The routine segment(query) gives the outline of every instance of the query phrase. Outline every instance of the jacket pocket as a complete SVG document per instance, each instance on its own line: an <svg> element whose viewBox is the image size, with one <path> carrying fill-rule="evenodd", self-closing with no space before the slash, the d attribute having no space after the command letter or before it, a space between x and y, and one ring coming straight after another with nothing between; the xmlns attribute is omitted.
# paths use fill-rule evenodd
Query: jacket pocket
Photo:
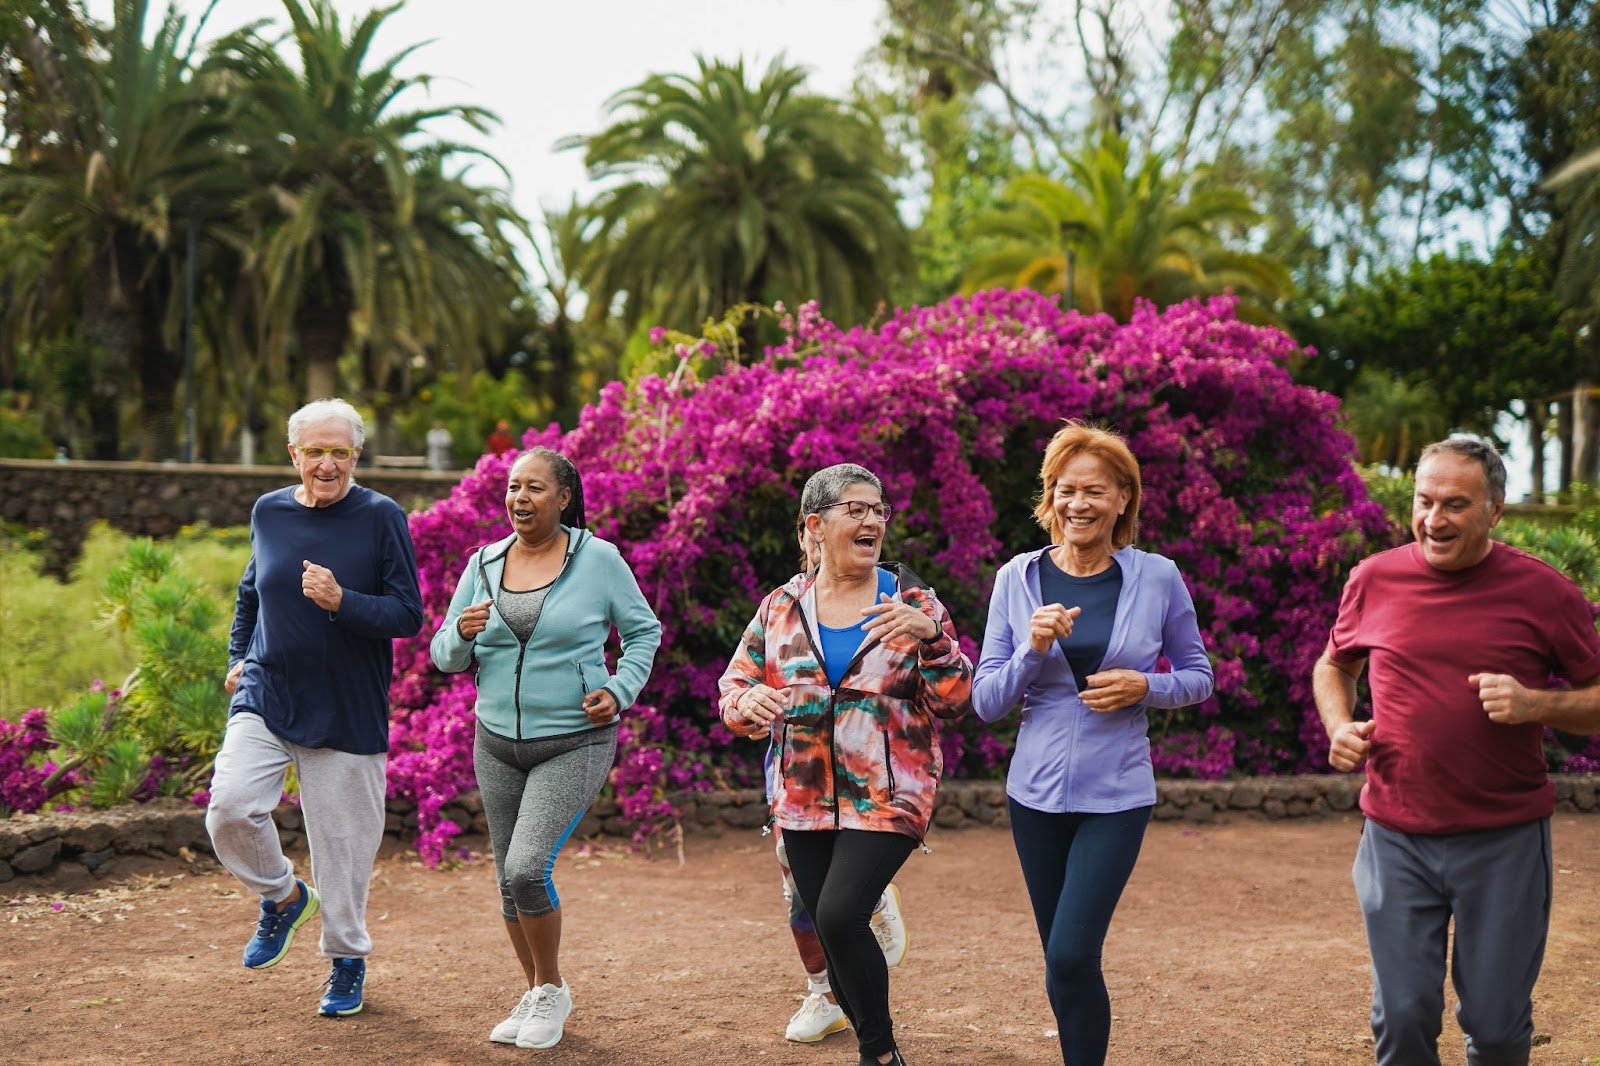
<svg viewBox="0 0 1600 1066"><path fill-rule="evenodd" d="M573 664L580 690L578 705L581 706L583 697L588 693L604 686L610 678L610 673L603 662L586 662L574 659Z"/></svg>

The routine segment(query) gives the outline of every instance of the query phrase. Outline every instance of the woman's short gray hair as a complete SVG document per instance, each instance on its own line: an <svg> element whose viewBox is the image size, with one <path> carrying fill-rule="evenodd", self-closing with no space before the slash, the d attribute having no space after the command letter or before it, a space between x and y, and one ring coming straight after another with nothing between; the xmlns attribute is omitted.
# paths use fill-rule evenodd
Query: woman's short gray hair
<svg viewBox="0 0 1600 1066"><path fill-rule="evenodd" d="M338 398L325 398L308 403L293 413L287 421L288 444L299 446L300 435L308 426L336 418L343 419L350 425L353 447L362 448L365 434L363 417L350 403Z"/></svg>
<svg viewBox="0 0 1600 1066"><path fill-rule="evenodd" d="M801 499L801 516L820 512L823 508L837 502L850 485L858 483L869 483L882 495L883 489L881 480L873 473L860 465L849 463L841 463L817 471L808 479L803 489Z"/></svg>

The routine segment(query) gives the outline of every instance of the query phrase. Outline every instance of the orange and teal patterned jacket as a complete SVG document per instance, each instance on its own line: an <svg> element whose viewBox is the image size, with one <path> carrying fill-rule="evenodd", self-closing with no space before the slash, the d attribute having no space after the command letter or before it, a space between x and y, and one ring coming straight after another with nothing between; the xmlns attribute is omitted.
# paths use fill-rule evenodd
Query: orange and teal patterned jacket
<svg viewBox="0 0 1600 1066"><path fill-rule="evenodd" d="M885 643L869 637L856 652L836 689L830 686L817 635L814 574L799 575L764 598L719 682L719 708L725 725L739 735L754 735L735 709L740 694L760 683L788 694L787 710L770 728L776 761L771 800L772 821L784 830L850 829L899 833L921 841L927 830L943 765L936 718L957 719L969 706L973 666L960 648L949 616L932 589L901 565L883 565L896 579L896 598L923 610L941 626L941 637L928 644L907 636Z"/></svg>

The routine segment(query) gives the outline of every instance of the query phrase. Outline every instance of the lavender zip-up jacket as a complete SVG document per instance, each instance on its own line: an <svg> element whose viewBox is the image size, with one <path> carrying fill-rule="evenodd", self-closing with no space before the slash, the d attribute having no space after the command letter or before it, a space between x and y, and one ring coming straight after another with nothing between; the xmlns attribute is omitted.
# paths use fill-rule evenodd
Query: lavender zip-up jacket
<svg viewBox="0 0 1600 1066"><path fill-rule="evenodd" d="M1194 605L1175 563L1162 556L1126 546L1112 555L1122 569L1123 581L1107 651L1100 670L1127 668L1145 673L1150 689L1143 703L1104 714L1091 711L1080 699L1071 668L1058 641L1043 655L1029 644L1030 618L1042 604L1039 567L1044 548L1013 557L997 574L980 659L974 675L972 703L979 717L993 723L1021 704L1021 720L1007 781L1007 794L1022 805L1043 812L1113 813L1155 804L1156 794L1148 737L1147 708L1177 708L1202 702L1213 692L1213 672L1198 630ZM1172 671L1155 673L1158 658L1166 657Z"/></svg>

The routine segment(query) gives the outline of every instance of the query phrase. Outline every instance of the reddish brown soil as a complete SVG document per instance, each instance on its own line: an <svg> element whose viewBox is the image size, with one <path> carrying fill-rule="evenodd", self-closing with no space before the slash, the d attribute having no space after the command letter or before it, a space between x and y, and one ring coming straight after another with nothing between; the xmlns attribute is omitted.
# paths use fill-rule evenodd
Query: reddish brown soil
<svg viewBox="0 0 1600 1066"><path fill-rule="evenodd" d="M852 1066L858 1057L848 1033L811 1046L786 1043L781 1032L803 989L768 842L753 833L690 844L682 866L672 854L647 858L615 850L586 850L563 857L557 875L566 921L565 969L577 1006L559 1047L538 1053L489 1044L486 1032L518 999L517 970L500 926L490 864L482 860L435 872L401 852L380 861L369 915L376 943L365 1013L347 1020L320 1019L313 1012L325 966L317 955L314 922L279 968L251 973L237 962L255 908L214 865L177 867L84 897L19 896L0 912L0 1062L73 1063L489 1063ZM1104 952L1115 1015L1111 1063L1276 1066L1370 1063L1367 957L1348 871L1360 823L1349 818L1311 823L1242 822L1202 828L1154 824ZM1042 983L1041 959L1009 837L1001 830L936 833L933 855L915 855L901 875L912 950L894 975L893 995L903 1052L912 1064L1059 1064ZM1600 1063L1600 981L1594 920L1600 909L1600 816L1557 816L1557 894L1551 939L1536 1004L1535 1066ZM1446 1064L1464 1063L1459 1031L1447 1016L1442 1043Z"/></svg>

